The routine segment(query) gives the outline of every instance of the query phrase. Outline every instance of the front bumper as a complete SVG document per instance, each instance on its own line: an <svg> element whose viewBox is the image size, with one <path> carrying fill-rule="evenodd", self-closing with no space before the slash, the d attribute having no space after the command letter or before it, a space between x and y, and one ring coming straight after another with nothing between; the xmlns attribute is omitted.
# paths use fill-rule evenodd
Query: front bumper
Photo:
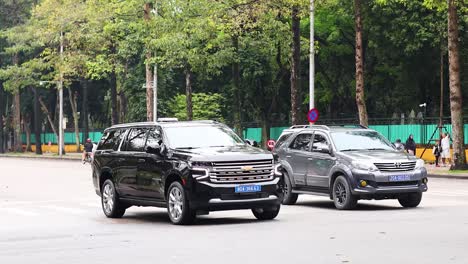
<svg viewBox="0 0 468 264"><path fill-rule="evenodd" d="M365 199L366 198L378 199L397 198L399 194L422 192L426 192L428 189L427 183L423 183L423 179L427 178L427 172L425 168L422 168L407 172L392 173L372 172L371 173L363 171L355 170L352 171L353 175L352 184L352 193ZM402 174L409 175L409 180L402 182L393 182L389 181L390 176L395 175L400 175ZM363 187L360 184L361 179L367 181L367 186Z"/></svg>
<svg viewBox="0 0 468 264"><path fill-rule="evenodd" d="M207 181L200 181L194 180L189 195L190 207L195 210L210 211L232 210L243 209L266 208L274 208L281 204L283 196L280 179L281 178L277 177L272 180L263 182L239 184L220 184ZM252 193L235 193L235 187L241 185L261 185L261 191Z"/></svg>

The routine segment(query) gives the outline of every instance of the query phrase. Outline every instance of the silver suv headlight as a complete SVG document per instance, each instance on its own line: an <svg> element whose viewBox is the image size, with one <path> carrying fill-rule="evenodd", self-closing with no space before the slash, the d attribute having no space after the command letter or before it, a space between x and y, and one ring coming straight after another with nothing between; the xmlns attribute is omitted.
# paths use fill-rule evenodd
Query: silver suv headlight
<svg viewBox="0 0 468 264"><path fill-rule="evenodd" d="M282 176L281 168L281 164L279 163L275 165L274 168L274 175L277 176Z"/></svg>
<svg viewBox="0 0 468 264"><path fill-rule="evenodd" d="M424 160L420 159L419 158L416 162L415 169L419 169L424 167L425 163Z"/></svg>
<svg viewBox="0 0 468 264"><path fill-rule="evenodd" d="M366 170L371 172L378 171L378 168L372 163L364 161L352 161L352 165L355 169L362 170Z"/></svg>

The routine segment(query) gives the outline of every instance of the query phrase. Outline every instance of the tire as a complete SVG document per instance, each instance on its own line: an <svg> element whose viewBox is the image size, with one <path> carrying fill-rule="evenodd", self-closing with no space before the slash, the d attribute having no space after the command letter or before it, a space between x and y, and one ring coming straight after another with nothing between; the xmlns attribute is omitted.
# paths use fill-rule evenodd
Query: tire
<svg viewBox="0 0 468 264"><path fill-rule="evenodd" d="M101 204L104 214L109 218L121 218L124 214L127 207L119 200L118 192L117 194L114 183L109 179L108 179L102 184Z"/></svg>
<svg viewBox="0 0 468 264"><path fill-rule="evenodd" d="M411 193L407 195L402 196L398 198L399 203L404 207L410 208L417 207L420 203L422 199L422 193L418 192L419 193Z"/></svg>
<svg viewBox="0 0 468 264"><path fill-rule="evenodd" d="M176 225L185 225L192 224L196 218L196 212L190 209L189 203L185 194L184 188L180 182L173 182L168 189L166 200L167 200L167 209L169 217L172 223Z"/></svg>
<svg viewBox="0 0 468 264"><path fill-rule="evenodd" d="M291 181L289 176L286 172L283 174L284 180L284 194L282 202L282 204L287 205L293 205L297 202L298 196L298 194L292 193L293 188L292 187Z"/></svg>
<svg viewBox="0 0 468 264"><path fill-rule="evenodd" d="M277 207L273 209L269 208L268 209L264 208L260 208L252 209L252 212L257 219L260 220L272 220L276 218L279 213L280 209L281 206L279 204Z"/></svg>
<svg viewBox="0 0 468 264"><path fill-rule="evenodd" d="M338 176L334 182L333 184L332 195L334 204L337 209L342 210L348 210L353 209L356 207L358 199L353 195L352 195L350 187L348 183L348 182L344 176Z"/></svg>

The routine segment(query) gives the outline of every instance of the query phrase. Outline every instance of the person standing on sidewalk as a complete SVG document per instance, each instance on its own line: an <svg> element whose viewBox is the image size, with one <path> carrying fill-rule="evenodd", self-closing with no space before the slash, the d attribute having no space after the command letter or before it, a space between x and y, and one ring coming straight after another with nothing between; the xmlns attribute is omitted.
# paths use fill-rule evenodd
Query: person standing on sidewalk
<svg viewBox="0 0 468 264"><path fill-rule="evenodd" d="M411 155L415 155L416 153L416 144L415 142L412 134L410 134L410 135L406 142L405 147L407 152Z"/></svg>
<svg viewBox="0 0 468 264"><path fill-rule="evenodd" d="M436 140L436 142L435 146L434 146L432 151L435 157L435 165L436 167L440 167L439 162L439 161L441 154L442 150L439 140Z"/></svg>
<svg viewBox="0 0 468 264"><path fill-rule="evenodd" d="M442 164L444 167L447 163L450 164L451 164L450 155L450 138L447 133L443 133L442 136L441 145L442 151L441 155L442 159Z"/></svg>

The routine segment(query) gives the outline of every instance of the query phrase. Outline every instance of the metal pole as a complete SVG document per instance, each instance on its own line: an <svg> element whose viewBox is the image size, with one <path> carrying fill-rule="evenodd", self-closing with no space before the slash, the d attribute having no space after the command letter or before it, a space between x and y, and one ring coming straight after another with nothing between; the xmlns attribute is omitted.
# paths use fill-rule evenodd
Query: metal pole
<svg viewBox="0 0 468 264"><path fill-rule="evenodd" d="M157 120L157 97L158 75L157 77L158 70L158 66L156 62L154 66L153 81L153 119L155 123ZM157 2L155 2L154 5L155 13L155 17L159 16L158 15L158 9ZM156 59L156 53L155 51L154 56Z"/></svg>
<svg viewBox="0 0 468 264"><path fill-rule="evenodd" d="M314 100L315 102L314 93L314 77L315 67L314 60L314 28L314 0L310 0L310 60L309 81L309 109L311 109L315 107Z"/></svg>
<svg viewBox="0 0 468 264"><path fill-rule="evenodd" d="M158 121L157 120L157 85L158 81L157 72L158 67L156 63L154 66L153 84L153 114L154 122Z"/></svg>
<svg viewBox="0 0 468 264"><path fill-rule="evenodd" d="M444 75L443 77L444 71L444 61L443 56L444 58L444 52L442 47L441 45L440 64L440 100L439 119L439 138L443 131L442 132L443 122L443 109L444 103L443 105L444 97Z"/></svg>
<svg viewBox="0 0 468 264"><path fill-rule="evenodd" d="M63 74L64 73L60 72L59 89L59 140L58 144L59 152L59 157L62 158L63 152L63 135L64 137L63 128ZM63 32L60 32L60 55L62 62L63 60Z"/></svg>

